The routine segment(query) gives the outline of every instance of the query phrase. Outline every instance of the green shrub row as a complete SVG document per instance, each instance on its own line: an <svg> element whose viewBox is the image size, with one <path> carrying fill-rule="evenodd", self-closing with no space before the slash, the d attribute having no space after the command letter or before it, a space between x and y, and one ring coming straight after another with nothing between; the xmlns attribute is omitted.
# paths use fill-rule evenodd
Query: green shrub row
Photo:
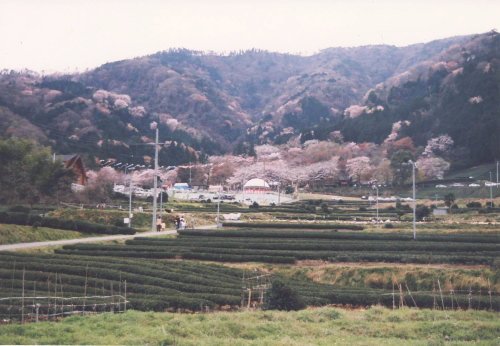
<svg viewBox="0 0 500 346"><path fill-rule="evenodd" d="M116 257L110 262L108 258L96 256L92 257L72 255L50 254L44 254L42 258L45 263L72 265L79 268L83 272L88 268L113 268L120 271L125 271L133 273L142 273L146 270L152 270L157 271L151 275L157 276L163 273L174 273L182 276L184 282L190 278L196 283L202 279L222 282L226 285L232 284L239 288L241 277L241 271L237 269L215 264L203 264L191 261L169 261L167 267L164 262L153 262L146 259L131 259ZM0 267L4 267L9 269L16 265L19 269L26 263L30 263L33 257L28 254L19 253L0 252Z"/></svg>
<svg viewBox="0 0 500 346"><path fill-rule="evenodd" d="M240 289L234 289L230 295L217 292L212 293L204 291L191 292L174 290L163 286L163 281L152 278L149 282L144 282L144 277L139 275L134 279L113 273L110 280L104 272L94 273L90 270L87 280L85 277L86 257L76 257L75 262L80 259L81 263L76 272L71 272L72 265L55 267L45 266L27 269L24 274L26 283L24 287L30 288L26 292L26 300L30 300L31 289L36 281L37 295L46 295L48 277L50 274L52 283L50 288L53 295L55 271L57 269L58 276L62 274L64 296L83 294L83 284L87 281L87 294L109 294L113 282L114 294L118 294L119 280L127 280L127 290L128 308L148 311L183 310L197 311L208 307L212 309L222 305L240 305ZM313 282L287 278L286 283L300 295L307 304L312 305L337 304L341 305L368 306L376 304L391 306L393 298L390 290L339 288L324 284L318 284ZM25 268L30 264L51 262L60 257L61 262L69 256L53 255L12 255L10 259L23 260L16 263L17 269L13 277L12 270L6 269L0 270L0 291L3 296L9 295L20 296L23 284L21 266ZM481 298L476 293L471 300L471 307L476 308L500 310L500 297L494 293L490 298L485 291ZM433 293L425 292L412 292L413 298L419 307L433 307L435 300L440 306L441 300L438 292ZM454 306L457 307L457 301L461 308L467 308L469 303L469 296L457 293L454 297ZM12 312L12 306L6 301L0 305L0 317L9 317ZM206 267L212 270L223 267L189 263L186 268L192 266L199 269ZM7 268L12 267L13 262L4 262L9 256L1 254L3 267ZM446 307L451 308L451 299L449 294L444 294L443 299ZM404 299L406 306L413 306L413 301L406 292ZM237 274L241 278L243 271L231 269L231 273ZM140 262L143 267L148 267L149 261ZM199 254L199 257L210 258L210 254ZM91 299L87 300L88 309L92 309ZM105 267L115 261L109 261L101 264ZM397 303L400 298L397 291L394 296ZM127 261L116 259L121 263L127 263ZM168 265L163 266L168 270ZM95 274L100 274L96 279Z"/></svg>
<svg viewBox="0 0 500 346"><path fill-rule="evenodd" d="M68 220L46 217L24 213L12 212L0 212L0 223L23 225L27 225L35 227L45 227L76 231L84 233L109 234L135 234L136 230L132 228L98 224L79 220Z"/></svg>
<svg viewBox="0 0 500 346"><path fill-rule="evenodd" d="M234 293L235 288L237 290L239 286L231 285L226 285L220 282L216 284L213 280L207 284L202 277L196 283L191 280L187 282L179 281L180 277L174 276L166 270L162 271L153 271L144 265L142 271L138 267L132 272L126 268L120 268L108 266L103 268L89 267L88 276L97 275L100 279L115 280L126 280L130 283L156 285L178 291L189 292L229 293ZM64 273L68 275L85 276L86 265L77 266L73 264L52 263L46 260L44 263L28 263L26 262L22 264L26 270L51 272L56 273ZM144 258L148 254L143 254ZM133 253L130 257L134 257Z"/></svg>
<svg viewBox="0 0 500 346"><path fill-rule="evenodd" d="M256 254L241 255L235 254L214 253L192 252L185 252L181 254L182 258L187 259L204 260L208 261L231 262L253 262L276 263L282 263L287 264L295 262L295 258L291 257L281 256L267 256Z"/></svg>
<svg viewBox="0 0 500 346"><path fill-rule="evenodd" d="M291 241L272 243L266 242L267 239L251 238L247 238L243 239L238 242L232 241L227 242L223 239L213 241L197 240L197 237L181 237L183 238L167 240L163 242L152 242L136 240L127 241L126 244L137 250L147 251L149 249L156 251L170 247L211 247L245 249L280 250L307 250L311 251L319 250L342 251L352 250L357 251L363 250L370 251L419 251L432 252L436 251L447 252L480 252L484 251L493 252L500 256L500 247L496 244L479 243L425 242L393 241L359 241L341 240L314 242L309 240L295 239ZM72 247L76 249L88 248L97 249L109 249L109 245L80 244Z"/></svg>
<svg viewBox="0 0 500 346"><path fill-rule="evenodd" d="M357 230L362 230L364 229L361 225L341 224L333 224L301 223L256 223L234 222L224 222L222 227L229 227L252 228L268 228L291 229L334 229Z"/></svg>
<svg viewBox="0 0 500 346"><path fill-rule="evenodd" d="M294 263L295 259L292 257L279 256L270 252L266 256L258 254L254 251L250 251L246 254L242 255L235 251L231 253L223 253L219 252L215 253L206 253L194 251L192 248L182 248L166 253L165 250L157 251L145 250L147 251L135 251L133 248L125 251L87 250L74 250L68 249L56 250L57 253L66 254L75 254L87 256L100 256L123 257L146 258L157 259L176 258L211 261L226 262L254 262L277 263Z"/></svg>
<svg viewBox="0 0 500 346"><path fill-rule="evenodd" d="M299 220L318 221L325 220L346 221L365 220L371 220L376 218L375 214L365 215L338 215L331 213L333 214L303 215L300 216L282 215L273 216L279 220L296 220L301 221ZM393 220L398 220L398 215L379 215L379 219L384 220L388 219Z"/></svg>
<svg viewBox="0 0 500 346"><path fill-rule="evenodd" d="M166 288L165 280L160 280L154 277L143 276L139 275L132 276L122 272L118 273L111 271L106 271L101 270L90 272L87 279L88 291L92 291L92 285L99 285L98 292L100 294L102 284L106 286L106 294L109 293L110 283L114 281L115 294L118 290L118 284L117 280L126 280L129 297L134 297L136 293L147 295L159 295L166 298L167 301L169 297L189 294L188 297L204 299L212 302L216 304L222 303L227 304L232 302L227 297L231 297L232 301L239 300L240 291L240 287L226 289L219 287L198 287L192 290L193 286L178 284L177 289ZM85 280L85 272L80 271L75 273L69 266L63 266L49 266L32 268L26 268L25 273L25 280L31 284L35 281L39 282L38 289L42 291L47 288L47 274L44 275L40 270L51 273L57 272L63 283L65 292L75 291L72 287L80 287L83 291ZM22 271L18 269L14 277L15 281L12 280L12 270L8 270L2 269L0 273L3 283L8 282L7 288L16 287L21 287L22 284L21 279ZM98 279L93 277L98 274ZM54 276L52 273L52 280L54 280ZM102 280L109 280L103 283Z"/></svg>
<svg viewBox="0 0 500 346"><path fill-rule="evenodd" d="M172 257L180 257L184 259L194 259L227 262L254 262L277 263L292 263L296 260L323 260L347 262L354 261L369 261L415 263L446 263L469 264L492 264L494 259L498 256L498 252L470 252L436 251L428 251L422 250L418 251L405 251L382 249L351 249L350 251L346 249L325 251L307 251L303 250L275 249L264 250L260 249L209 247L198 246L194 245L184 247L176 246L162 246L158 247L146 246L123 246L121 250L110 251L100 246L101 250L90 247L83 249L72 249L58 250L62 253L72 253L91 256L116 256L150 258L165 258L166 254Z"/></svg>
<svg viewBox="0 0 500 346"><path fill-rule="evenodd" d="M187 236L196 237L213 237L236 238L240 237L249 238L299 238L328 239L361 240L383 240L387 241L392 240L403 240L413 241L413 236L408 231L408 234L384 233L368 233L346 232L310 231L264 230L255 230L251 229L237 230L207 230L198 229L194 230L182 230L178 232L181 237ZM448 242L483 243L500 244L500 239L497 235L483 234L417 234L417 241Z"/></svg>

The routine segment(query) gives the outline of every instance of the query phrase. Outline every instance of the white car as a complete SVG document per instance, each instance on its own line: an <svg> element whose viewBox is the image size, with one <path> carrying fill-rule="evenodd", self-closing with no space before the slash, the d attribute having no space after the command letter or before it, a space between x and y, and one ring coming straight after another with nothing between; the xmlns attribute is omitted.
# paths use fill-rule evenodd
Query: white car
<svg viewBox="0 0 500 346"><path fill-rule="evenodd" d="M493 182L485 182L485 186L490 187L497 186L497 184Z"/></svg>
<svg viewBox="0 0 500 346"><path fill-rule="evenodd" d="M464 185L465 184L458 183L454 183L450 186L455 187L463 187Z"/></svg>
<svg viewBox="0 0 500 346"><path fill-rule="evenodd" d="M474 183L472 183L467 186L471 187L480 187L480 184Z"/></svg>
<svg viewBox="0 0 500 346"><path fill-rule="evenodd" d="M441 184L439 184L434 187L438 188L445 188L448 186Z"/></svg>

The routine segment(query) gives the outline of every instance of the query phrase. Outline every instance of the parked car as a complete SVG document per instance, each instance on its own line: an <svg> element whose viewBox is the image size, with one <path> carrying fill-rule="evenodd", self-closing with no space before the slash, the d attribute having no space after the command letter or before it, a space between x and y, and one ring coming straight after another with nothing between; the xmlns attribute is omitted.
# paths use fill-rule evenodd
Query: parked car
<svg viewBox="0 0 500 346"><path fill-rule="evenodd" d="M499 184L492 182L485 182L485 186L490 187L496 186Z"/></svg>
<svg viewBox="0 0 500 346"><path fill-rule="evenodd" d="M445 188L448 186L441 184L439 184L434 187L438 188Z"/></svg>

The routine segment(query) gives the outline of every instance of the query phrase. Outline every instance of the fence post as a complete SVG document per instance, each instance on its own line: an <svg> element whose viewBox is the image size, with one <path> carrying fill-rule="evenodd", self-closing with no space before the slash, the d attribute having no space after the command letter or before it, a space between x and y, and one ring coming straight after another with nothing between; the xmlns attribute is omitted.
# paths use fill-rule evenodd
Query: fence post
<svg viewBox="0 0 500 346"><path fill-rule="evenodd" d="M471 309L471 305L472 293L471 287L469 287L468 300L468 309Z"/></svg>
<svg viewBox="0 0 500 346"><path fill-rule="evenodd" d="M23 267L22 278L22 296L21 319L21 323L24 324L24 306L25 288L25 267Z"/></svg>
<svg viewBox="0 0 500 346"><path fill-rule="evenodd" d="M126 313L127 307L127 282L125 279L124 284L124 295L125 299L124 306L124 310Z"/></svg>

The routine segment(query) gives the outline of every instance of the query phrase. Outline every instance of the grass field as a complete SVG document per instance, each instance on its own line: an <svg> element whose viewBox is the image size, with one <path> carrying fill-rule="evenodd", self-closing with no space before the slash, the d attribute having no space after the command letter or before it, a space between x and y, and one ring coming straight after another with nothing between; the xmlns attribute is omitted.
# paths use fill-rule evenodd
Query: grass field
<svg viewBox="0 0 500 346"><path fill-rule="evenodd" d="M65 239L71 239L92 236L89 234L83 234L76 231L62 230L43 227L35 228L31 226L26 226L7 224L0 224L0 244L9 244L29 242L47 241Z"/></svg>
<svg viewBox="0 0 500 346"><path fill-rule="evenodd" d="M500 320L497 313L481 311L442 311L406 309L396 310L374 307L367 310L347 310L328 307L291 312L261 311L250 311L229 313L223 312L204 314L188 314L158 313L129 311L123 314L107 314L85 317L69 317L57 323L42 322L23 325L0 325L0 344L102 344L151 345L349 345L437 345L445 344L462 345L478 344L483 345L498 345L500 338Z"/></svg>
<svg viewBox="0 0 500 346"><path fill-rule="evenodd" d="M232 266L251 270L255 268L294 278L309 279L321 283L330 284L336 287L365 288L385 288L390 289L394 283L405 282L414 290L431 290L438 278L445 293L451 290L470 289L487 291L492 290L496 292L500 291L500 279L498 270L485 266L416 265L412 264L360 263L331 263L319 261L302 261L295 265L236 265Z"/></svg>

